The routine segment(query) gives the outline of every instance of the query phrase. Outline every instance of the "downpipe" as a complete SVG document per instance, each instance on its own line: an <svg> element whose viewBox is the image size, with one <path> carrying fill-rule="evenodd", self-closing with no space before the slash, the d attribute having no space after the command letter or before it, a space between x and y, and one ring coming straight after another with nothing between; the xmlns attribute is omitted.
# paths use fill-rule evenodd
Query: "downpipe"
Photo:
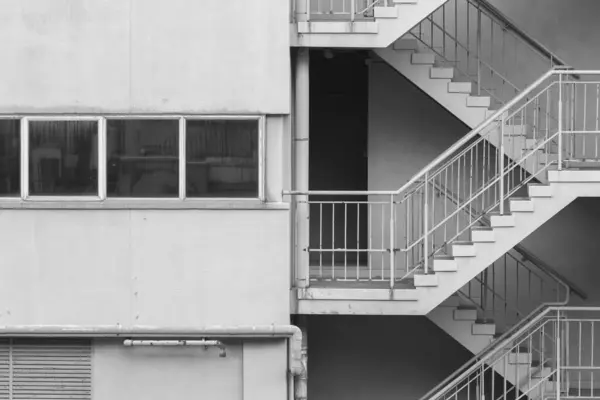
<svg viewBox="0 0 600 400"><path fill-rule="evenodd" d="M133 327L113 326L57 325L15 325L13 326L0 326L0 337L37 337L70 338L124 338L129 340L123 343L128 346L134 343L148 345L153 341L148 339L178 339L167 343L173 345L181 345L185 343L184 339L203 340L202 344L217 345L222 344L216 339L256 339L283 338L288 340L288 371L292 388L288 391L294 396L289 399L305 400L307 391L306 350L306 341L300 328L294 325L273 325L237 326L227 327L223 326L201 327L196 328L182 327L132 326ZM133 341L132 338L144 338L144 341ZM207 342L210 338L213 342Z"/></svg>

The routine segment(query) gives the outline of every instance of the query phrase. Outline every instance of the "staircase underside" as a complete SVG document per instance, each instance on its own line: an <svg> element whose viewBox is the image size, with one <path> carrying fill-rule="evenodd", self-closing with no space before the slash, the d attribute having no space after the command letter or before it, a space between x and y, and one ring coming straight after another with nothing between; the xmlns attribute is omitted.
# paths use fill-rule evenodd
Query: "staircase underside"
<svg viewBox="0 0 600 400"><path fill-rule="evenodd" d="M320 20L300 21L291 24L290 40L291 46L298 47L347 48L384 48L388 46L411 29L428 15L449 0L389 0L394 5L390 7L374 7L374 18L351 21L329 20Z"/></svg>
<svg viewBox="0 0 600 400"><path fill-rule="evenodd" d="M474 129L496 113L491 104L491 98L483 93L478 95L472 82L459 75L455 68L441 67L436 66L436 55L409 34L385 49L375 49L374 53L454 115L470 128ZM525 152L536 146L536 140L531 137L532 133L529 124L517 121L509 121L516 124L506 126L504 134L504 154L514 160L519 160ZM549 154L543 157L531 157L521 166L530 173L535 175L540 181L545 182L543 174L537 175L539 171L545 169L545 164L556 160L556 154ZM485 135L486 140L496 148L500 148L500 135L497 128L494 133Z"/></svg>
<svg viewBox="0 0 600 400"><path fill-rule="evenodd" d="M493 241L483 242L472 241L467 252L462 244L460 252L456 251L456 245L453 245L453 254L448 254L443 260L443 267L434 260L434 273L427 275L416 275L413 287L408 281L396 286L392 289L381 282L371 284L367 282L357 283L336 281L330 282L325 281L297 291L297 314L303 314L426 315L447 299L486 268L578 197L600 197L600 170L565 170L548 172L548 185L529 185L529 199L511 202L510 212L503 216L491 215L491 222L493 233Z"/></svg>

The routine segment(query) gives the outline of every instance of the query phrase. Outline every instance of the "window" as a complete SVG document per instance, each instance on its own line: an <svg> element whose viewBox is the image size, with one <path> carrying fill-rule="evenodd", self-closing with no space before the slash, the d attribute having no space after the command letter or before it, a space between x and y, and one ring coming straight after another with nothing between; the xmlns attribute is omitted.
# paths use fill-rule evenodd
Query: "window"
<svg viewBox="0 0 600 400"><path fill-rule="evenodd" d="M52 116L0 117L0 197L20 197L33 201L64 200L87 201L113 199L177 199L181 201L205 199L261 199L263 179L262 119L258 117L251 117L153 116L120 116L108 117L84 115L70 116Z"/></svg>
<svg viewBox="0 0 600 400"><path fill-rule="evenodd" d="M132 197L136 198L147 197L178 197L179 193L179 120L107 120L107 196L112 197Z"/></svg>
<svg viewBox="0 0 600 400"><path fill-rule="evenodd" d="M28 124L29 134L29 147L28 151L29 163L29 191L30 195L53 196L83 196L98 195L98 122L87 120L67 121L51 120L47 121L33 120Z"/></svg>
<svg viewBox="0 0 600 400"><path fill-rule="evenodd" d="M17 119L0 119L0 196L14 196L18 197L20 194L20 121Z"/></svg>
<svg viewBox="0 0 600 400"><path fill-rule="evenodd" d="M187 197L192 198L206 197L221 198L255 198L259 196L259 145L258 120L195 120L191 119L186 121L186 183Z"/></svg>

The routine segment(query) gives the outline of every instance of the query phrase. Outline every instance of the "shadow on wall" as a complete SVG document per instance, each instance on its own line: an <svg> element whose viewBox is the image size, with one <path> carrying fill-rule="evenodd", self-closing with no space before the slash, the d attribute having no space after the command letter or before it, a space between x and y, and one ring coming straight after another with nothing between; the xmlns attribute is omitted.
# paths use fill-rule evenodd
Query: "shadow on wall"
<svg viewBox="0 0 600 400"><path fill-rule="evenodd" d="M511 19L521 28L548 48L555 52L569 64L579 69L600 69L600 55L598 51L600 40L600 31L597 26L597 17L600 13L600 3L596 0L531 0L527 1L517 0L490 0L490 2Z"/></svg>
<svg viewBox="0 0 600 400"><path fill-rule="evenodd" d="M534 232L523 242L524 246L583 289L589 297L587 304L597 304L600 300L600 292L596 289L600 278L600 268L598 268L598 257L600 253L598 249L600 226L600 198L579 198L560 212ZM575 304L580 304L579 298L573 298Z"/></svg>
<svg viewBox="0 0 600 400"><path fill-rule="evenodd" d="M308 397L312 400L338 399L357 400L418 399L471 358L472 354L425 317L399 316L310 316L308 321L309 337L309 390Z"/></svg>

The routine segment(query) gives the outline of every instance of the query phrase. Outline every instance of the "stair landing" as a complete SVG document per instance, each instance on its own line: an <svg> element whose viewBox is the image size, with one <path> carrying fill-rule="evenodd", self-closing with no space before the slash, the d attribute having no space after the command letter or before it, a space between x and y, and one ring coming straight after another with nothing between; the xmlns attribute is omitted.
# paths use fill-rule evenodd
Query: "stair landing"
<svg viewBox="0 0 600 400"><path fill-rule="evenodd" d="M528 187L530 204L525 207L518 201L511 201L507 216L500 218L492 217L493 241L475 242L469 244L470 250L440 258L446 265L449 261L455 264L452 268L437 269L434 259L434 273L427 275L415 275L414 281L397 282L392 289L389 282L351 282L322 280L317 282L309 282L309 287L294 289L295 312L299 314L413 315L426 315L447 299L467 283L578 197L600 197L600 171L596 170L570 170L548 171L548 185L530 184Z"/></svg>

